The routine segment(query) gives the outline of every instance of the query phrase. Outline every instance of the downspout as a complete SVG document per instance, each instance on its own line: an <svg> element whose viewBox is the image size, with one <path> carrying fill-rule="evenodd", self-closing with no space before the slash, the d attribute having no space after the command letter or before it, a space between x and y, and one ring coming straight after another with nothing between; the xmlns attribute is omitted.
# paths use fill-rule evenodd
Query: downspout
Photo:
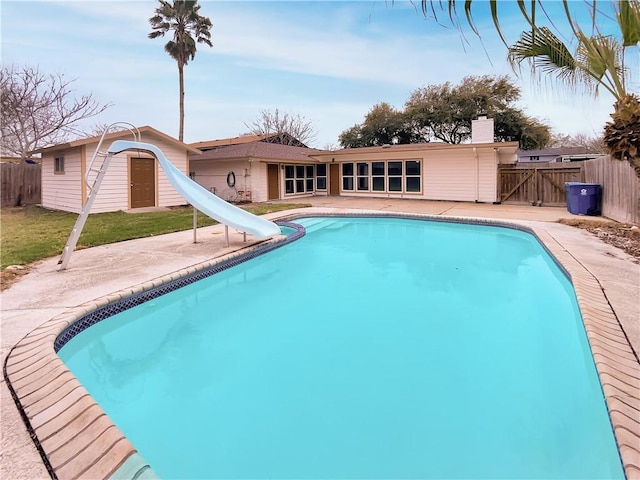
<svg viewBox="0 0 640 480"><path fill-rule="evenodd" d="M493 147L494 155L494 170L496 174L496 185L495 192L496 198L494 203L501 203L501 192L499 191L500 185L499 162L499 147Z"/></svg>
<svg viewBox="0 0 640 480"><path fill-rule="evenodd" d="M473 147L473 152L476 160L475 179L475 202L478 203L479 201L479 159L476 147Z"/></svg>

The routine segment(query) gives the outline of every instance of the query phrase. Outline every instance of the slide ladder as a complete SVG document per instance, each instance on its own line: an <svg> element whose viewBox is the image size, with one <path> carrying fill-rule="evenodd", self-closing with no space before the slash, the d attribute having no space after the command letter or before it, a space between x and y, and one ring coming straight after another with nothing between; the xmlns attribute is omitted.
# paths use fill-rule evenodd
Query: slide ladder
<svg viewBox="0 0 640 480"><path fill-rule="evenodd" d="M75 249L77 242L85 224L97 194L105 176L112 157L114 153L108 152L104 152L100 150L106 134L114 126L124 124L138 142L140 138L140 134L136 127L127 123L119 122L110 125L106 128L101 137L87 169L86 173L83 179L84 186L87 190L87 197L64 248L61 257L58 262L59 270L64 270L68 263L72 253Z"/></svg>

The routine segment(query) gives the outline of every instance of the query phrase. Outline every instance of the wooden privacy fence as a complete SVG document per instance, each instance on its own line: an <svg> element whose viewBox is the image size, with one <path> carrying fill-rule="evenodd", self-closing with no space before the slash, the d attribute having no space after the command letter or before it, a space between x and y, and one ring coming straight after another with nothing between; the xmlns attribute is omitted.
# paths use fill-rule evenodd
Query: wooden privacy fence
<svg viewBox="0 0 640 480"><path fill-rule="evenodd" d="M566 206L565 182L584 182L584 173L581 165L560 163L533 167L528 165L524 167L508 165L501 165L498 171L498 197L502 203L540 203L549 206Z"/></svg>
<svg viewBox="0 0 640 480"><path fill-rule="evenodd" d="M640 181L633 167L626 161L612 160L608 157L598 158L584 162L585 174L585 181L589 183L596 183L602 185L602 214L607 217L625 223L640 224Z"/></svg>
<svg viewBox="0 0 640 480"><path fill-rule="evenodd" d="M41 164L7 163L0 163L1 195L1 206L15 206L35 204L41 203Z"/></svg>

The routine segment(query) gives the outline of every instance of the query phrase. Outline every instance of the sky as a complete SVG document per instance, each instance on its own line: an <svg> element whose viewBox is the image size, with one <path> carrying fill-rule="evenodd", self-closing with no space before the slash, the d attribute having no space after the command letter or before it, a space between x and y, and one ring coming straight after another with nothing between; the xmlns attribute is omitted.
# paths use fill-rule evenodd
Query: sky
<svg viewBox="0 0 640 480"><path fill-rule="evenodd" d="M537 81L526 68L517 77L506 60L506 50L487 16L489 4L484 0L475 0L473 16L482 37L481 41L465 26L462 33L450 27L443 12L439 22L422 14L419 2L363 0L349 2L329 1L200 1L200 14L211 18L213 48L200 44L195 59L185 67L185 143L237 136L247 132L247 126L265 110L300 115L310 122L318 134L310 146L321 148L338 145L339 133L361 121L372 106L383 101L401 109L412 91L425 86L447 82L457 84L467 75L509 75L522 92L518 108L550 125L557 134L599 134L613 109L614 99L604 91L596 99L580 90L573 91L545 80ZM2 64L37 66L44 73L60 73L73 80L72 87L78 95L90 93L100 102L112 104L104 113L77 126L87 132L97 125L124 121L138 126L149 125L172 136L178 137L178 72L176 62L163 51L168 37L150 40L147 35L151 30L148 20L159 3L150 0L58 1L0 0ZM508 42L514 42L525 26L513 3L501 2L501 22ZM550 16L561 31L569 31L558 2L546 1ZM583 1L571 3L578 19L587 19ZM600 27L604 32L613 28L606 20Z"/></svg>

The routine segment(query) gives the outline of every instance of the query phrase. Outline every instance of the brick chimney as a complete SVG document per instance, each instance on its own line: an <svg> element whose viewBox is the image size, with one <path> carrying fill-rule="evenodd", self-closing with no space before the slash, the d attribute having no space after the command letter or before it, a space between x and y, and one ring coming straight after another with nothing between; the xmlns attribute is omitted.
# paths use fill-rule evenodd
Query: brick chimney
<svg viewBox="0 0 640 480"><path fill-rule="evenodd" d="M471 143L494 143L494 121L492 118L488 118L486 114L481 113L476 120L472 120L471 137Z"/></svg>

